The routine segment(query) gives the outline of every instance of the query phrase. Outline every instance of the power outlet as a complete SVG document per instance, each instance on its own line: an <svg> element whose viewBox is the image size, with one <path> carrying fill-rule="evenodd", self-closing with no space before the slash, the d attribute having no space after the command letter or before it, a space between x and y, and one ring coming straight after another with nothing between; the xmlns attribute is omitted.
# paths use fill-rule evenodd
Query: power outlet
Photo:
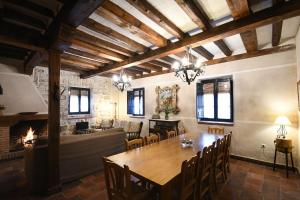
<svg viewBox="0 0 300 200"><path fill-rule="evenodd" d="M266 148L266 144L261 144L261 149L265 149Z"/></svg>

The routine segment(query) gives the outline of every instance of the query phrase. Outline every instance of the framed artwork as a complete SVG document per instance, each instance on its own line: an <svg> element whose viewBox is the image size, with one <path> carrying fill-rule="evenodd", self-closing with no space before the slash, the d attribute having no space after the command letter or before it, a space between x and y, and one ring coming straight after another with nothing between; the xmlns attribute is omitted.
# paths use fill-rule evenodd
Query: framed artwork
<svg viewBox="0 0 300 200"><path fill-rule="evenodd" d="M162 88L159 86L156 87L157 98L157 102L156 111L157 113L164 112L165 112L165 107L168 106L169 111L175 114L179 113L180 110L177 105L177 92L179 88L179 86L175 84L171 87L166 87Z"/></svg>

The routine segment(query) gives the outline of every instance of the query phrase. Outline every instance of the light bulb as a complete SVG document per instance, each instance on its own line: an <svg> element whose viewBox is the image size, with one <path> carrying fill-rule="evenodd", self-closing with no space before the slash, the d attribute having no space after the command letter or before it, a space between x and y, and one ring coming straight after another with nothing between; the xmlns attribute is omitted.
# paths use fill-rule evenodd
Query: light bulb
<svg viewBox="0 0 300 200"><path fill-rule="evenodd" d="M172 64L172 68L175 69L179 69L180 65L181 64L177 61L176 61Z"/></svg>
<svg viewBox="0 0 300 200"><path fill-rule="evenodd" d="M117 75L113 75L112 79L113 79L114 82L117 82L119 79Z"/></svg>
<svg viewBox="0 0 300 200"><path fill-rule="evenodd" d="M127 83L128 79L126 75L122 75L122 79L125 83L126 81Z"/></svg>
<svg viewBox="0 0 300 200"><path fill-rule="evenodd" d="M197 59L196 64L195 62L195 67L198 68L200 68L202 65L202 63L200 59Z"/></svg>
<svg viewBox="0 0 300 200"><path fill-rule="evenodd" d="M189 61L187 57L184 57L181 61L183 66L185 66L189 64Z"/></svg>

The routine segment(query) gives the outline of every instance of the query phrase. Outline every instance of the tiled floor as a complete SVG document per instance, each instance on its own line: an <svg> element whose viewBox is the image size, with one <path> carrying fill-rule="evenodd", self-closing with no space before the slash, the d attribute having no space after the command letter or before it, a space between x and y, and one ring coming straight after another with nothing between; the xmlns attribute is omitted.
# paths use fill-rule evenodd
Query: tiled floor
<svg viewBox="0 0 300 200"><path fill-rule="evenodd" d="M285 200L300 199L300 176L296 175L291 172L289 179L285 178L285 171L281 169L273 173L272 168L246 162L232 159L231 162L231 173L225 184L220 183L218 193L215 198L217 200L240 200L246 200L250 199L255 200ZM99 172L89 176L85 177L80 180L64 185L61 193L56 194L46 198L40 197L31 197L27 194L25 177L22 170L20 170L23 160L16 160L18 161L2 162L0 164L0 199L3 200L26 199L31 200L38 200L42 199L53 200L106 200L107 198L103 172Z"/></svg>

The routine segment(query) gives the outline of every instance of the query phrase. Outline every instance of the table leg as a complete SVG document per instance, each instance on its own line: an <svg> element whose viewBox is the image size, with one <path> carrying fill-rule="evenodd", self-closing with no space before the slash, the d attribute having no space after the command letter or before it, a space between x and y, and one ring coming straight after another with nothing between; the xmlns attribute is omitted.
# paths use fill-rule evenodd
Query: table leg
<svg viewBox="0 0 300 200"><path fill-rule="evenodd" d="M286 176L288 179L288 153L286 150L285 154L286 160Z"/></svg>
<svg viewBox="0 0 300 200"><path fill-rule="evenodd" d="M273 171L275 171L276 161L277 151L276 147L275 149L274 162L273 167Z"/></svg>
<svg viewBox="0 0 300 200"><path fill-rule="evenodd" d="M163 200L171 200L171 189L170 184L168 184L164 186L161 188L160 194L160 198L158 199Z"/></svg>
<svg viewBox="0 0 300 200"><path fill-rule="evenodd" d="M292 152L290 152L290 155L292 164L293 172L295 172L295 169L293 159Z"/></svg>

